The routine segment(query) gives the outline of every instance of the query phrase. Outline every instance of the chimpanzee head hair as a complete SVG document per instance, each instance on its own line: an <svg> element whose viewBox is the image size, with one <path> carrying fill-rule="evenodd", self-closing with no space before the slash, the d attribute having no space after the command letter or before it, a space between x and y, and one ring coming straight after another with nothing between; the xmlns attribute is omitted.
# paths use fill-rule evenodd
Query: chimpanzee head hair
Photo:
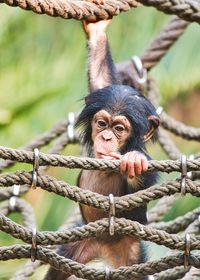
<svg viewBox="0 0 200 280"><path fill-rule="evenodd" d="M148 118L154 115L157 123L153 124L155 129L159 125L159 121L158 116L154 107L149 100L137 91L131 87L123 85L113 85L98 90L88 95L85 99L85 106L77 119L76 126L82 126L83 129L81 134L83 142L91 153L93 145L93 142L91 138L92 132L92 127L91 125L93 117L97 112L101 110L105 110L109 113L113 115L121 115L126 117L130 122L132 126L132 133L124 147L122 152L120 151L122 154L132 150L140 150L144 148L144 137L148 132L151 128L152 124Z"/></svg>

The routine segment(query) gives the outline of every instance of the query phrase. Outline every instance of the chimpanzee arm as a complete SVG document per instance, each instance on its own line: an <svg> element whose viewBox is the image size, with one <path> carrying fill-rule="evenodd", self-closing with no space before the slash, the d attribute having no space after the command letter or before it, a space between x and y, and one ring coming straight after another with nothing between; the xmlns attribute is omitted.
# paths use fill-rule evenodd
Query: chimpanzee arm
<svg viewBox="0 0 200 280"><path fill-rule="evenodd" d="M117 84L117 78L116 71L111 55L110 51L107 37L106 33L106 29L110 21L111 20L104 20L93 23L85 22L83 24L84 28L88 41L88 70L89 88L91 93L97 90L113 84Z"/></svg>

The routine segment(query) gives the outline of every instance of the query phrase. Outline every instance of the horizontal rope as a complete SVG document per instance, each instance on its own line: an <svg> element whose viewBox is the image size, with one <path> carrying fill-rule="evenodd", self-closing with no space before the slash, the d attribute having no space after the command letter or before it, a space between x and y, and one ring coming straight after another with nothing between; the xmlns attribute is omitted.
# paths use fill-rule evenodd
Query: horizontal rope
<svg viewBox="0 0 200 280"><path fill-rule="evenodd" d="M174 234L170 234L164 231L152 228L151 226L146 226L134 221L128 220L122 218L120 219L116 218L114 227L117 235L127 235L131 237L136 237L143 240L153 242L157 244L165 246L171 249L185 250L185 238L180 237ZM84 239L94 237L99 237L103 234L109 234L109 219L101 219L103 220L96 221L80 227L76 227L70 230L66 230L61 232L37 232L37 244L45 246L50 245L59 245ZM25 242L31 244L32 232L24 227L14 222L5 216L0 214L0 229L16 238L20 239ZM200 249L200 239L197 237L191 237L191 250Z"/></svg>
<svg viewBox="0 0 200 280"><path fill-rule="evenodd" d="M109 201L108 197L88 190L82 189L76 186L71 186L63 181L59 181L53 177L45 175L41 176L38 176L37 186L49 192L53 192L61 196L69 198L77 202L100 209L104 211L108 211L110 207ZM147 189L138 191L132 194L127 195L120 197L115 197L115 204L116 212L119 212L133 209L143 205L145 205L151 201L162 197L168 195L179 193L181 190L180 180L176 180L174 181L170 181L166 183L157 184ZM22 171L14 173L0 175L0 186L10 186L16 184L22 185L24 184L31 185L32 181L32 174L29 172ZM200 190L199 186L200 182L193 182L186 178L186 192L196 196L200 196Z"/></svg>
<svg viewBox="0 0 200 280"><path fill-rule="evenodd" d="M45 165L53 166L57 166L69 168L77 168L93 170L106 170L119 171L119 167L120 161L118 160L107 160L85 157L83 158L71 156L65 156L54 154L46 154L41 152L39 158L39 166L47 166ZM5 160L9 159L13 161L26 163L33 164L34 160L34 153L29 151L7 148L0 145L0 158L5 159ZM148 171L159 171L168 173L174 171L181 172L181 160L162 160L158 161L153 160L149 161L149 166ZM187 171L200 171L200 158L193 160L187 160Z"/></svg>
<svg viewBox="0 0 200 280"><path fill-rule="evenodd" d="M55 253L48 249L42 247L38 245L37 247L36 256L37 259L49 264L55 268L62 271L66 273L72 273L78 277L83 278L90 280L99 280L106 279L106 275L105 271L101 270L97 270L78 263L65 258ZM109 278L110 280L115 279L122 280L126 279L130 279L134 277L140 277L144 275L149 275L163 271L167 269L172 268L183 265L184 261L184 253L176 253L171 256L163 258L158 261L150 261L143 264L133 265L129 267L124 267L114 270L110 270ZM4 261L12 259L29 258L31 257L31 245L13 245L15 246L4 247L0 247L0 260ZM200 268L200 258L199 254L191 253L189 257L189 264L197 268Z"/></svg>
<svg viewBox="0 0 200 280"><path fill-rule="evenodd" d="M157 280L175 280L182 279L185 274L186 274L189 269L190 268L185 269L184 267L175 267L175 268L164 271L160 273L154 275L154 279Z"/></svg>
<svg viewBox="0 0 200 280"><path fill-rule="evenodd" d="M197 0L139 0L137 1L143 4L143 5L152 6L161 11L168 14L172 14L176 15L185 20L190 21L194 21L200 23L200 2Z"/></svg>
<svg viewBox="0 0 200 280"><path fill-rule="evenodd" d="M41 14L46 14L50 16L57 17L57 16L62 18L67 19L73 18L79 20L87 19L92 21L111 18L112 16L117 15L121 12L127 11L134 7L137 7L138 3L141 3L148 6L152 6L161 11L168 14L174 14L180 17L185 20L190 21L200 22L200 2L193 0L194 1L188 0L137 0L139 1L131 0L106 0L104 4L100 5L86 1L71 0L67 0L63 2L59 0L55 1L51 0L46 1L26 0L0 0L1 3L4 3L10 6L18 6L25 10L31 10L36 13Z"/></svg>
<svg viewBox="0 0 200 280"><path fill-rule="evenodd" d="M89 1L69 0L63 1L65 2L59 0L55 1L51 0L46 1L26 0L21 1L19 0L0 0L1 3L4 3L10 6L18 6L25 10L31 10L36 13L41 14L46 14L50 16L56 17L60 17L66 19L73 18L77 20L81 20L86 19L92 21L103 19L107 19L119 14L119 13L124 12L129 10L133 7L137 7L138 3L134 0L106 0L104 5L98 5Z"/></svg>

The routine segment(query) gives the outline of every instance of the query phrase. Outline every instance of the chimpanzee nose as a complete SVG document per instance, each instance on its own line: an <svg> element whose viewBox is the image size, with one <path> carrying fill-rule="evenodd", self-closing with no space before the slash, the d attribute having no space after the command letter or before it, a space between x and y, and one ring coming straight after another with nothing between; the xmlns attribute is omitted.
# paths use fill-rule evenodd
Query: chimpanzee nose
<svg viewBox="0 0 200 280"><path fill-rule="evenodd" d="M102 135L103 140L108 141L110 141L112 138L112 132L110 131L104 131Z"/></svg>

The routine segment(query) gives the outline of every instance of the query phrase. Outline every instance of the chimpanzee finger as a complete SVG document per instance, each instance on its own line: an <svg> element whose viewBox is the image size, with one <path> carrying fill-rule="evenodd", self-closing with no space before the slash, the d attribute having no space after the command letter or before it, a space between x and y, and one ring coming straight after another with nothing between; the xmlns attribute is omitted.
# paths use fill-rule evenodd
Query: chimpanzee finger
<svg viewBox="0 0 200 280"><path fill-rule="evenodd" d="M144 172L148 170L148 161L146 157L142 157L142 171Z"/></svg>
<svg viewBox="0 0 200 280"><path fill-rule="evenodd" d="M136 174L135 169L135 156L134 158L131 154L131 158L129 155L128 164L127 162L128 168L128 176L131 180L134 176L135 177Z"/></svg>
<svg viewBox="0 0 200 280"><path fill-rule="evenodd" d="M137 176L141 175L142 171L142 159L140 154L138 154L135 156L134 169L135 167L135 172L136 176Z"/></svg>
<svg viewBox="0 0 200 280"><path fill-rule="evenodd" d="M126 172L127 170L128 157L128 154L126 154L122 156L120 166L120 171L123 176Z"/></svg>

